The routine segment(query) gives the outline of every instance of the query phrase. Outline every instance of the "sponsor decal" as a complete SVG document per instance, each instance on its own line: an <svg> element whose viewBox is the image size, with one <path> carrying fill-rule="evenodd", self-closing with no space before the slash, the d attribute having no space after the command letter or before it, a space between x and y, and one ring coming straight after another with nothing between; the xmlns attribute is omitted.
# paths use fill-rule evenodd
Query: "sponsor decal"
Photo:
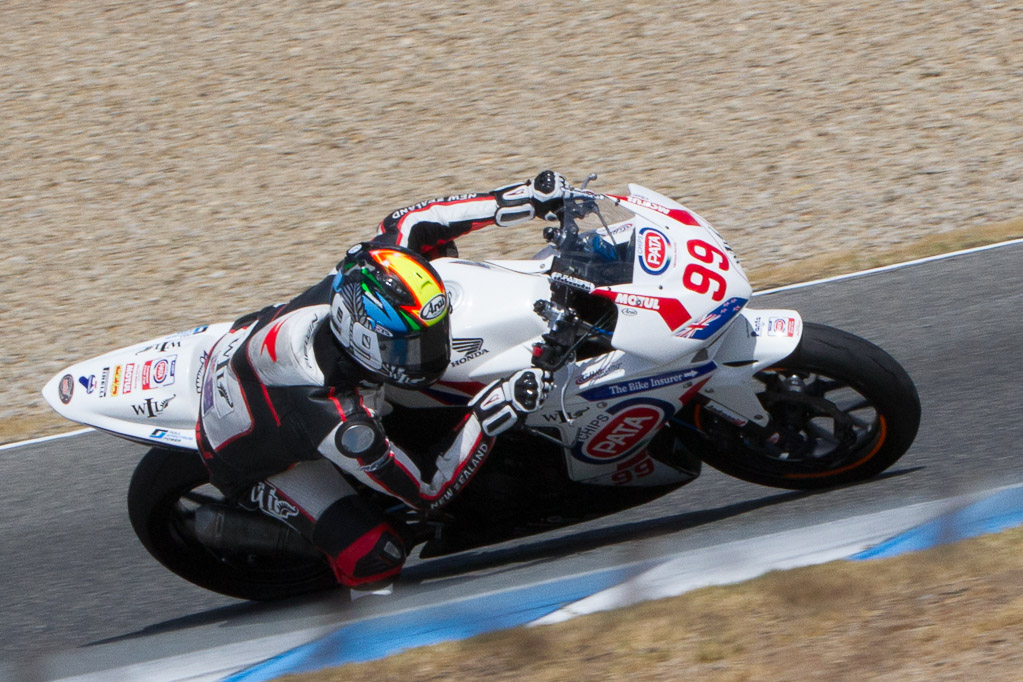
<svg viewBox="0 0 1023 682"><path fill-rule="evenodd" d="M151 398L146 398L144 403L131 405L136 416L143 416L147 418L154 418L166 410L168 405L176 396L176 394L162 400L155 400Z"/></svg>
<svg viewBox="0 0 1023 682"><path fill-rule="evenodd" d="M277 488L267 483L262 481L251 488L250 501L258 506L264 513L281 520L286 520L299 514L298 508L293 504L279 497Z"/></svg>
<svg viewBox="0 0 1023 682"><path fill-rule="evenodd" d="M148 361L142 365L141 372L141 388L147 390L164 386L168 386L174 383L176 367L176 354L168 357Z"/></svg>
<svg viewBox="0 0 1023 682"><path fill-rule="evenodd" d="M609 366L584 372L580 377L575 380L575 385L581 385L588 382L596 380L607 375L616 370L621 368L621 362L615 362Z"/></svg>
<svg viewBox="0 0 1023 682"><path fill-rule="evenodd" d="M204 387L203 406L204 411L208 411L214 404L214 397L220 397L216 402L218 416L224 417L234 411L234 403L229 390L227 373L234 350L234 346L241 340L237 337L230 340L219 355L219 359L213 371L206 374L206 383Z"/></svg>
<svg viewBox="0 0 1023 682"><path fill-rule="evenodd" d="M172 432L165 429L154 429L149 438L162 441L162 442L178 444L187 442L191 439L188 439L175 432Z"/></svg>
<svg viewBox="0 0 1023 682"><path fill-rule="evenodd" d="M641 266L648 274L657 275L664 273L670 265L671 257L669 251L671 244L667 236L658 230L648 227L639 229L637 249Z"/></svg>
<svg viewBox="0 0 1023 682"><path fill-rule="evenodd" d="M423 320L428 321L434 320L442 316L447 309L447 297L443 294L438 294L425 303L420 311L420 316Z"/></svg>
<svg viewBox="0 0 1023 682"><path fill-rule="evenodd" d="M214 402L214 370L206 374L203 386L202 397L202 412L205 413L212 409Z"/></svg>
<svg viewBox="0 0 1023 682"><path fill-rule="evenodd" d="M456 352L463 354L461 358L451 361L450 366L456 367L489 353L488 349L482 347L484 342L482 338L454 338L452 341L452 349Z"/></svg>
<svg viewBox="0 0 1023 682"><path fill-rule="evenodd" d="M615 303L631 307L652 310L660 310L660 303L661 299L657 297L641 296L622 292L615 295Z"/></svg>
<svg viewBox="0 0 1023 682"><path fill-rule="evenodd" d="M691 322L675 335L681 338L704 340L709 339L719 331L740 312L748 300L734 297L726 301L709 313L698 320Z"/></svg>
<svg viewBox="0 0 1023 682"><path fill-rule="evenodd" d="M393 338L393 333L389 330L376 322L370 318L366 318L363 324L370 330L378 334L389 338Z"/></svg>
<svg viewBox="0 0 1023 682"><path fill-rule="evenodd" d="M593 294L613 301L625 309L620 309L622 314L629 315L635 315L635 309L650 310L658 313L672 331L676 329L691 319L691 315L680 301L676 299L634 294L627 292L618 292L605 289L596 289Z"/></svg>
<svg viewBox="0 0 1023 682"><path fill-rule="evenodd" d="M580 395L585 399L592 402L622 397L628 395L662 388L668 386L689 381L713 371L717 367L713 361L701 366L673 371L654 376L623 381L594 388L581 392Z"/></svg>
<svg viewBox="0 0 1023 682"><path fill-rule="evenodd" d="M603 419L596 419L592 421L586 434L581 430L573 451L574 456L582 461L597 464L604 464L618 461L635 453L664 422L674 412L674 407L669 403L657 400L649 400L640 398L626 401L615 405L602 415Z"/></svg>
<svg viewBox="0 0 1023 682"><path fill-rule="evenodd" d="M129 363L125 365L123 383L122 394L127 394L131 392L133 387L133 382L135 375L135 363Z"/></svg>
<svg viewBox="0 0 1023 682"><path fill-rule="evenodd" d="M714 414L739 427L743 427L750 422L741 415L724 406L714 402L709 402L704 405L705 409Z"/></svg>
<svg viewBox="0 0 1023 682"><path fill-rule="evenodd" d="M602 425L608 422L611 418L608 414L601 412L592 418L585 426L581 427L577 435L577 442L581 443L586 441L595 433L599 430Z"/></svg>
<svg viewBox="0 0 1023 682"><path fill-rule="evenodd" d="M148 345L136 352L135 355L139 355L143 353L151 351L158 352L165 352L169 349L181 347L181 342L172 340L165 340Z"/></svg>
<svg viewBox="0 0 1023 682"><path fill-rule="evenodd" d="M68 404L71 400L73 396L74 384L74 380L73 376L69 374L65 374L61 378L58 385L58 397L63 404Z"/></svg>
<svg viewBox="0 0 1023 682"><path fill-rule="evenodd" d="M595 285L587 281L559 272L550 273L550 280L559 283L590 293L595 289Z"/></svg>
<svg viewBox="0 0 1023 682"><path fill-rule="evenodd" d="M561 410L548 414L543 414L542 417L546 422L551 423L567 424L574 421L584 414L589 411L590 407L585 407L567 413L567 420L566 417L566 413Z"/></svg>
<svg viewBox="0 0 1023 682"><path fill-rule="evenodd" d="M122 372L122 366L118 364L113 371L110 394L112 396L117 396L120 387Z"/></svg>
<svg viewBox="0 0 1023 682"><path fill-rule="evenodd" d="M488 443L481 441L476 450L472 453L455 479L444 493L430 504L430 509L436 509L441 507L448 503L469 481L477 470L487 455L489 448Z"/></svg>
<svg viewBox="0 0 1023 682"><path fill-rule="evenodd" d="M797 331L797 322L795 318L790 317L786 318L778 317L772 317L768 319L767 328L767 336L775 336L794 337Z"/></svg>
<svg viewBox="0 0 1023 682"><path fill-rule="evenodd" d="M79 382L85 389L87 394L92 394L96 388L97 384L97 380L95 375L91 375L88 377L79 377Z"/></svg>
<svg viewBox="0 0 1023 682"><path fill-rule="evenodd" d="M401 384L409 384L409 385L417 383L417 379L408 375L407 368L400 366L384 363L381 367L382 370L391 380Z"/></svg>
<svg viewBox="0 0 1023 682"><path fill-rule="evenodd" d="M199 365L194 381L195 390L197 394L202 394L202 380L204 371L209 358L209 351L204 350L200 358Z"/></svg>
<svg viewBox="0 0 1023 682"><path fill-rule="evenodd" d="M696 226L700 224L692 214L684 210L665 207L661 205L644 198L632 195L625 197L610 195L615 198L622 199L630 203L650 209L667 216L685 225Z"/></svg>
<svg viewBox="0 0 1023 682"><path fill-rule="evenodd" d="M104 367L100 376L98 398L105 398L107 394L108 383L110 371L110 367Z"/></svg>
<svg viewBox="0 0 1023 682"><path fill-rule="evenodd" d="M164 337L164 341L169 341L174 339L178 339L202 333L209 329L209 325L202 325L189 330L177 332Z"/></svg>
<svg viewBox="0 0 1023 682"><path fill-rule="evenodd" d="M470 193L466 194L462 194L436 198L430 200L419 202L413 205L394 211L391 215L392 220L397 220L409 213L415 211L422 209L434 203L440 202L444 203L464 201L476 198L479 195L475 193Z"/></svg>
<svg viewBox="0 0 1023 682"><path fill-rule="evenodd" d="M311 320L303 338L303 359L306 367L310 368L314 368L315 364L315 360L310 356L310 352L313 348L313 341L315 332L321 319L318 314L314 314ZM206 353L204 351L202 364L205 364Z"/></svg>

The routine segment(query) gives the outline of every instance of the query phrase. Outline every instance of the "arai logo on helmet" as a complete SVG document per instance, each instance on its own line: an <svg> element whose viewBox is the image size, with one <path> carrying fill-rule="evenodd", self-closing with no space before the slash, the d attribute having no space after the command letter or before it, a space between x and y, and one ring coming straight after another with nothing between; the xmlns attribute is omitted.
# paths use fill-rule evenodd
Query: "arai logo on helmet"
<svg viewBox="0 0 1023 682"><path fill-rule="evenodd" d="M435 320L443 315L447 308L447 300L445 294L438 294L429 300L422 308L420 312L420 317L425 321Z"/></svg>
<svg viewBox="0 0 1023 682"><path fill-rule="evenodd" d="M671 260L669 252L670 243L668 237L658 230L648 227L644 227L638 232L640 264L645 271L651 274L658 275L667 270Z"/></svg>

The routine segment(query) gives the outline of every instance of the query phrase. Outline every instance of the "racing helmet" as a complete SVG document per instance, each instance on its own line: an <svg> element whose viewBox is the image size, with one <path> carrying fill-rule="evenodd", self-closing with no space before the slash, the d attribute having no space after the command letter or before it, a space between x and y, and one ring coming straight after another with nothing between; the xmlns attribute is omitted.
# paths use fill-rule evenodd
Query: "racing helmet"
<svg viewBox="0 0 1023 682"><path fill-rule="evenodd" d="M432 384L443 374L450 360L450 312L448 298L440 276L424 258L405 248L364 243L350 248L333 281L330 322L333 333L349 355L376 379L396 386L414 389Z"/></svg>

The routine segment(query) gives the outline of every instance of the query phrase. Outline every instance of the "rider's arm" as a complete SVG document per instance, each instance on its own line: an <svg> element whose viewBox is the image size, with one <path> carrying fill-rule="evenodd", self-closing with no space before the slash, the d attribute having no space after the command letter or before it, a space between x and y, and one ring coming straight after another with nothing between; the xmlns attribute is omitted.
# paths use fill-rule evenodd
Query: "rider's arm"
<svg viewBox="0 0 1023 682"><path fill-rule="evenodd" d="M483 389L470 404L470 410L448 443L444 445L429 467L421 467L415 458L388 439L379 420L366 405L359 391L355 389L346 397L331 396L344 419L320 444L318 452L375 490L400 498L414 508L436 509L448 503L471 479L492 449L496 436L518 423L524 414L539 408L550 388L550 380L538 370L522 370L506 380L494 382Z"/></svg>
<svg viewBox="0 0 1023 682"><path fill-rule="evenodd" d="M378 234L373 241L380 244L402 246L428 256L440 247L474 230L490 225L509 226L532 219L536 215L545 216L549 211L554 210L563 198L566 186L563 176L552 171L544 171L531 181L505 186L486 193L450 196L426 201L394 211L381 222Z"/></svg>

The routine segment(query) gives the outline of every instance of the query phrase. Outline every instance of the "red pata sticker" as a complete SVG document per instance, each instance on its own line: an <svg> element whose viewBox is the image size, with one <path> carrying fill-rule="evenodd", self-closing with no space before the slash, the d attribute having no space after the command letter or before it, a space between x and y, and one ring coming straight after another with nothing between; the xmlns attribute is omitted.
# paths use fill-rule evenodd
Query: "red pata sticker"
<svg viewBox="0 0 1023 682"><path fill-rule="evenodd" d="M161 383L165 381L167 376L167 369L168 365L167 361L162 359L154 365L152 375L153 381L157 383Z"/></svg>
<svg viewBox="0 0 1023 682"><path fill-rule="evenodd" d="M649 405L637 405L626 409L618 414L587 442L583 449L583 454L590 458L598 460L612 460L626 454L654 429L661 425L663 413L658 409Z"/></svg>
<svg viewBox="0 0 1023 682"><path fill-rule="evenodd" d="M660 274L667 270L670 263L670 243L667 236L655 229L647 227L640 230L638 234L640 241L640 264L645 271L651 274Z"/></svg>

